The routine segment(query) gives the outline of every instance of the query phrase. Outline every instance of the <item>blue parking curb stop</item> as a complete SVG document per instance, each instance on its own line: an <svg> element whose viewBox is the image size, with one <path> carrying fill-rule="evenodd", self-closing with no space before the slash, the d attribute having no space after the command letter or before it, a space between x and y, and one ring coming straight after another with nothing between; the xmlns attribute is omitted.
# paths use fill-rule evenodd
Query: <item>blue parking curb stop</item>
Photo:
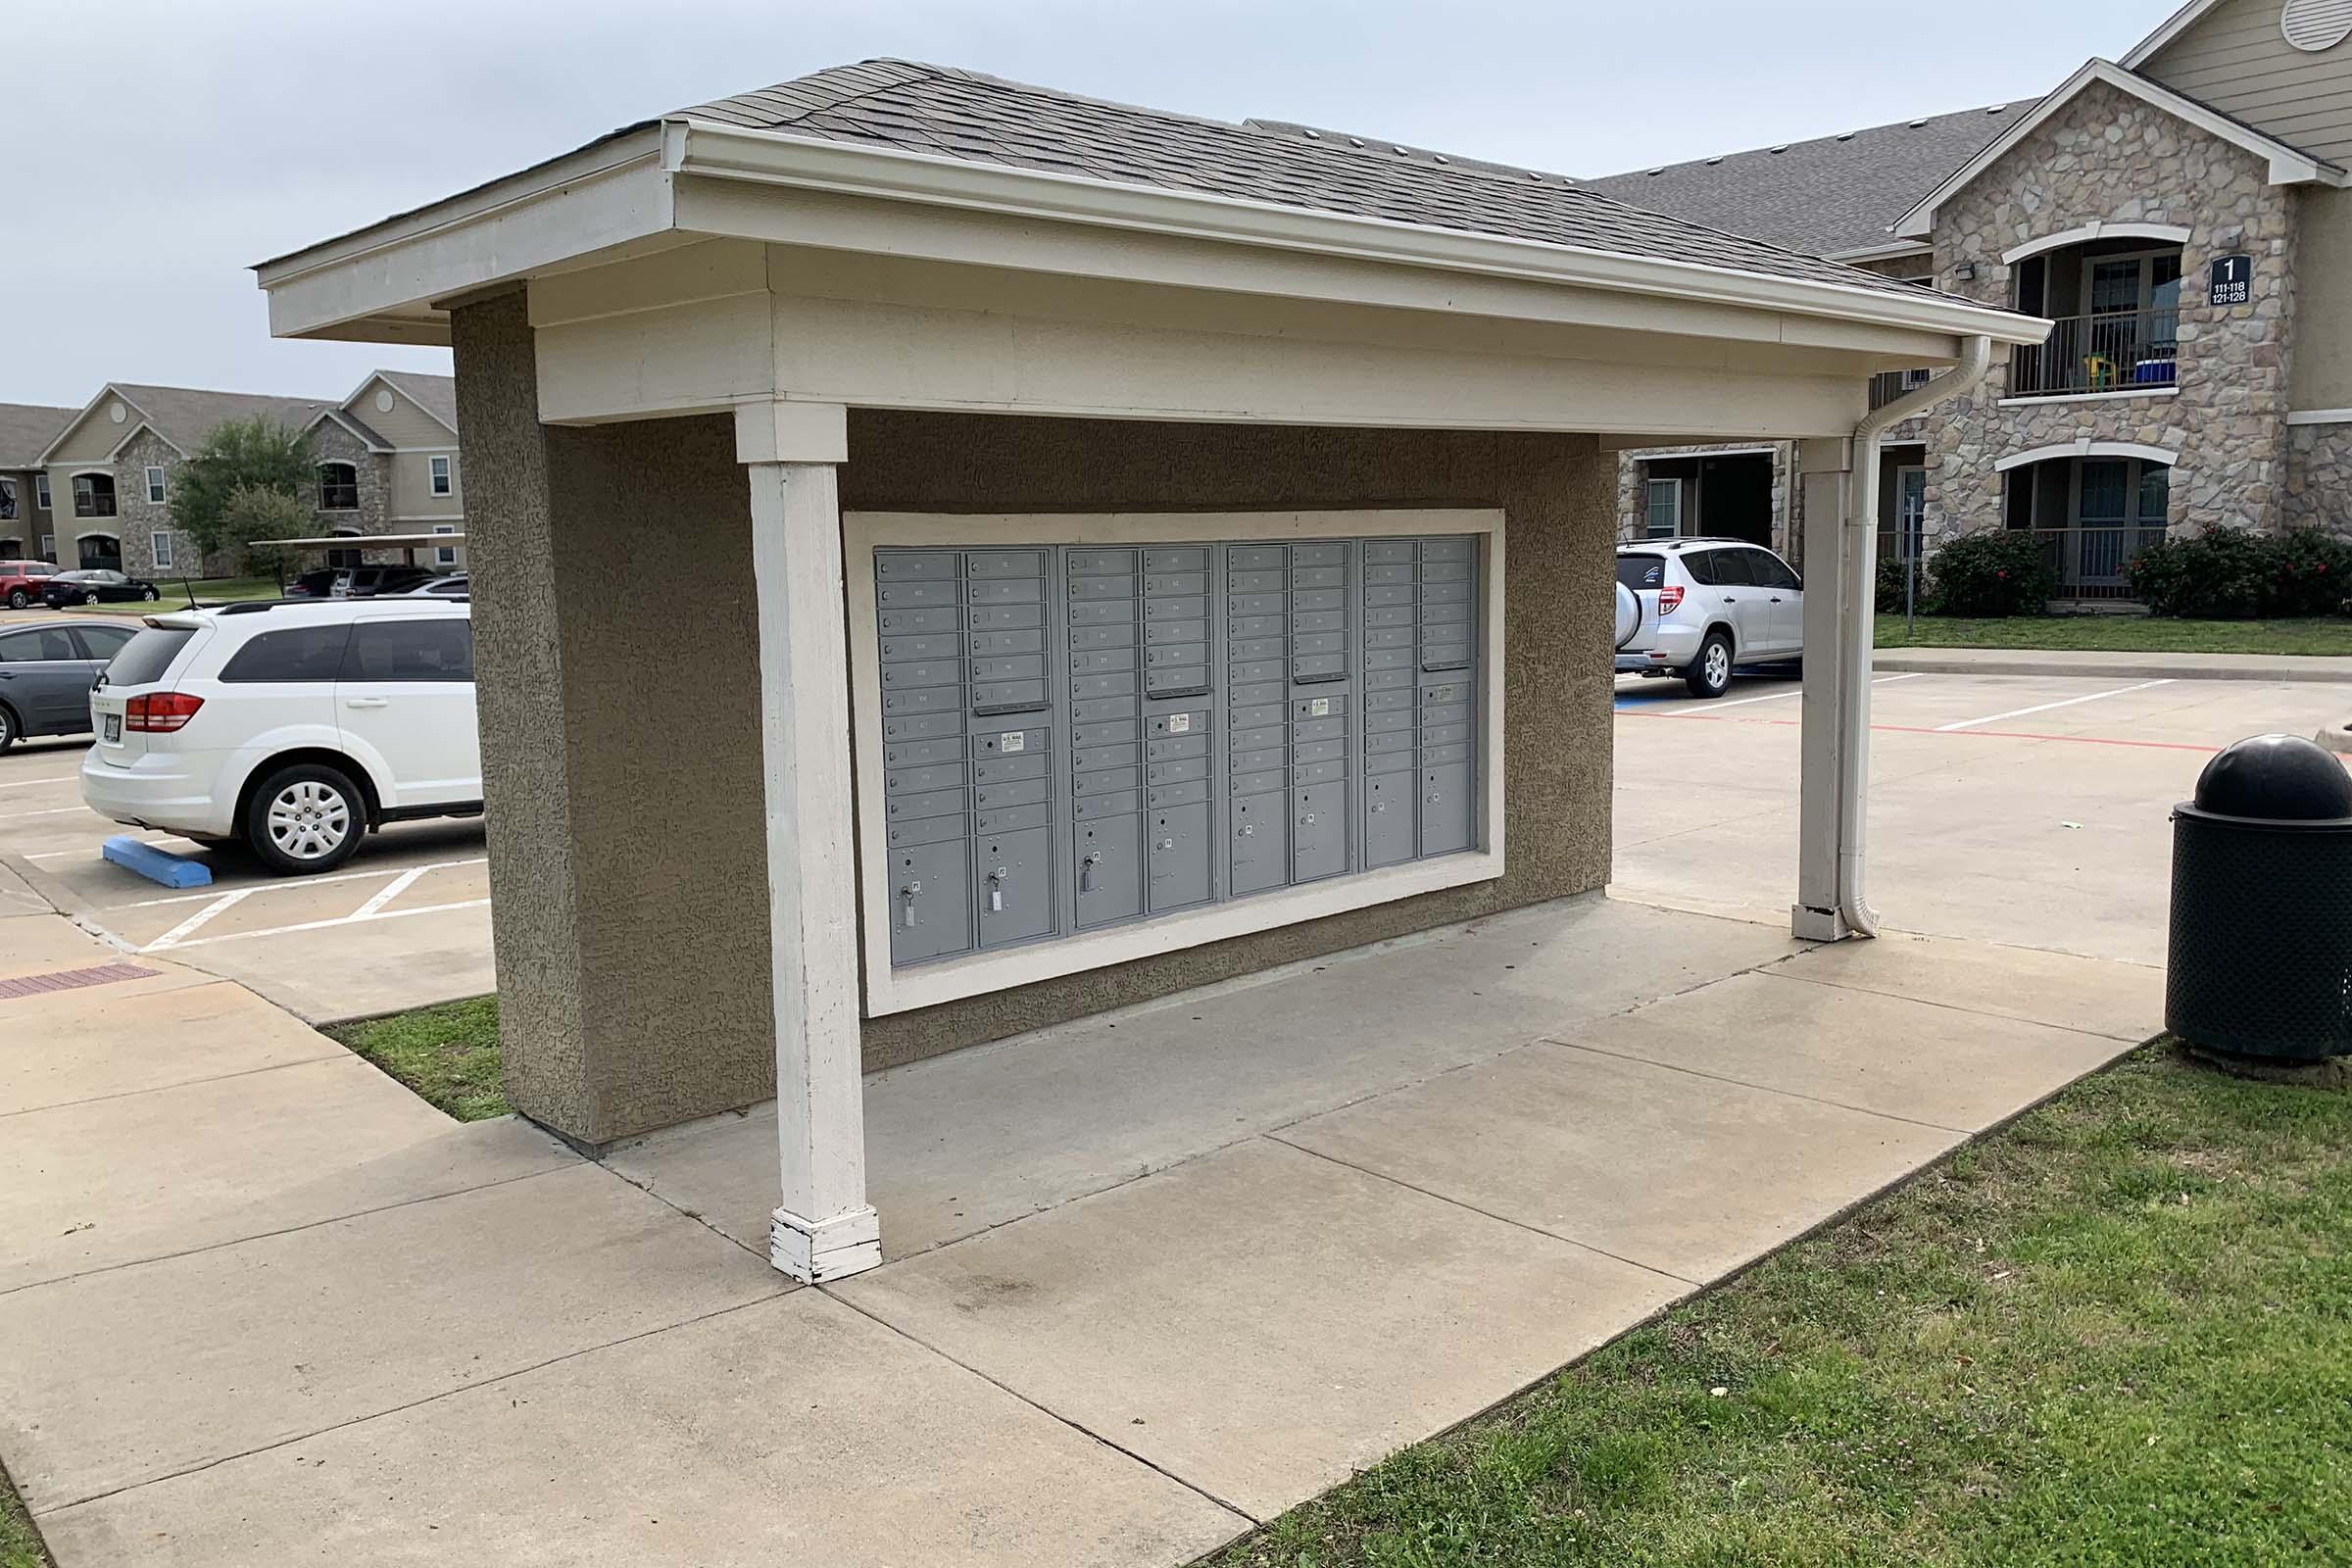
<svg viewBox="0 0 2352 1568"><path fill-rule="evenodd" d="M104 858L171 888L181 889L207 886L214 880L210 868L201 862L165 852L127 835L117 835L104 841L102 853Z"/></svg>

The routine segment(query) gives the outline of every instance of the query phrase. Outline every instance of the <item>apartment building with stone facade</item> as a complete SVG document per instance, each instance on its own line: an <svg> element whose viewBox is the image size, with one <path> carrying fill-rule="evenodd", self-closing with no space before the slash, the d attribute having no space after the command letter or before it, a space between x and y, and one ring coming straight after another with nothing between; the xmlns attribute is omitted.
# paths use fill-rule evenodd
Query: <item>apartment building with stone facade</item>
<svg viewBox="0 0 2352 1568"><path fill-rule="evenodd" d="M40 519L17 531L0 521L0 550L73 566L120 569L138 577L220 576L235 570L234 553L223 550L201 560L171 514L171 495L176 469L224 421L264 417L308 435L317 462L304 498L312 504L318 536L350 535L353 546L330 554L331 564L399 558L396 553L367 551L368 536L464 532L464 497L453 381L447 377L378 369L340 402L111 382L79 410L64 410L51 438L30 457L21 488L47 498ZM462 540L434 553L436 564L455 568L465 561Z"/></svg>
<svg viewBox="0 0 2352 1568"><path fill-rule="evenodd" d="M1617 197L2052 319L2048 341L2011 354L1973 391L1888 432L1880 509L1882 550L1898 557L1984 528L2028 528L2043 541L2068 601L2126 599L2123 565L2143 544L2175 530L2322 526L2352 533L2352 0L2194 0L2117 62L2092 60L2047 96L1594 181ZM1620 523L1624 537L1704 533L1748 537L1795 554L1798 513L1788 452L1758 444L1629 451L1621 458ZM1925 376L1895 369L1879 378L1873 401L1882 404Z"/></svg>

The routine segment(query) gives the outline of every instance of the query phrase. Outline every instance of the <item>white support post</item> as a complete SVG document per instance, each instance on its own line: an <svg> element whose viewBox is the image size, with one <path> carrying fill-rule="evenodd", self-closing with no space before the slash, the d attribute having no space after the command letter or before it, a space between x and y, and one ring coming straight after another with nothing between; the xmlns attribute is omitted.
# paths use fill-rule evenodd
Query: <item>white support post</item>
<svg viewBox="0 0 2352 1568"><path fill-rule="evenodd" d="M847 636L836 466L845 456L841 408L762 402L738 406L738 451L749 474L758 609L781 1187L771 1230L771 1260L779 1270L808 1283L838 1279L880 1263L879 1222L865 1193Z"/></svg>
<svg viewBox="0 0 2352 1568"><path fill-rule="evenodd" d="M1852 609L1844 603L1847 526L1852 508L1851 441L1820 440L1800 444L1799 470L1804 502L1804 675L1801 702L1800 826L1797 900L1791 910L1793 935L1808 940L1838 941L1851 934L1840 911L1839 885L1841 784L1849 760L1844 754L1844 710L1854 697L1846 688L1846 662L1842 656Z"/></svg>

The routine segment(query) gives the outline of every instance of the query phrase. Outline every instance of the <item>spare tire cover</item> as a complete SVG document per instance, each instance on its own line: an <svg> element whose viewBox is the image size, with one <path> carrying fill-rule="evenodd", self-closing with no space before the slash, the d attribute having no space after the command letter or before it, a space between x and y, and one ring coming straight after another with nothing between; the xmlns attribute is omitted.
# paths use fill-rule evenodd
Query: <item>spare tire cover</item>
<svg viewBox="0 0 2352 1568"><path fill-rule="evenodd" d="M1637 637L1641 629L1642 614L1642 602L1634 591L1621 582L1616 585L1616 606L1615 648L1622 651Z"/></svg>

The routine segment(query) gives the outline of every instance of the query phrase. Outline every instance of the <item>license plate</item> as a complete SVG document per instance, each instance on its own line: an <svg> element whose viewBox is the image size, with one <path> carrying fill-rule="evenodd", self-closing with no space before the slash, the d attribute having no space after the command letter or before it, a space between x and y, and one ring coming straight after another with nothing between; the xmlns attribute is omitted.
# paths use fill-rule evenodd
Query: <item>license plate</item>
<svg viewBox="0 0 2352 1568"><path fill-rule="evenodd" d="M102 714L101 738L104 743L119 743L122 735L122 715L116 713Z"/></svg>

